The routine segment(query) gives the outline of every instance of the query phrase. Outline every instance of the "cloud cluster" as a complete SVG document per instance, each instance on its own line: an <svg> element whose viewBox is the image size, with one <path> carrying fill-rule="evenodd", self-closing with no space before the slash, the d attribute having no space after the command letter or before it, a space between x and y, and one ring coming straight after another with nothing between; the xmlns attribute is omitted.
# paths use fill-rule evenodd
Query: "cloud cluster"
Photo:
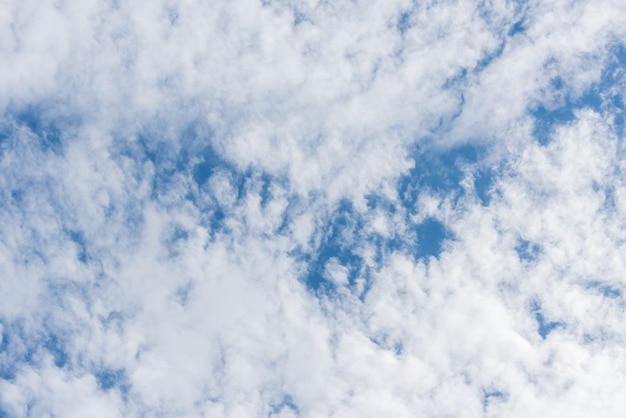
<svg viewBox="0 0 626 418"><path fill-rule="evenodd" d="M626 378L626 330L623 325L626 221L623 133L626 9L619 1L489 2L439 1L369 1L105 2L8 2L0 13L0 221L0 416L222 416L226 417L619 416L626 406L620 393Z"/></svg>

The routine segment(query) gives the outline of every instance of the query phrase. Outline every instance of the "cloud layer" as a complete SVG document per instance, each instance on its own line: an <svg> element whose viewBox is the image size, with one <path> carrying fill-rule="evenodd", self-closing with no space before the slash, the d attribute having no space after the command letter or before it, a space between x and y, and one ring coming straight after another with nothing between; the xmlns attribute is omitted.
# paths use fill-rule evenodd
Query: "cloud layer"
<svg viewBox="0 0 626 418"><path fill-rule="evenodd" d="M0 279L0 416L362 417L621 416L625 410L626 350L624 314L626 218L626 182L624 162L624 74L626 67L626 7L617 1L489 2L336 1L138 2L10 1L0 12Z"/></svg>

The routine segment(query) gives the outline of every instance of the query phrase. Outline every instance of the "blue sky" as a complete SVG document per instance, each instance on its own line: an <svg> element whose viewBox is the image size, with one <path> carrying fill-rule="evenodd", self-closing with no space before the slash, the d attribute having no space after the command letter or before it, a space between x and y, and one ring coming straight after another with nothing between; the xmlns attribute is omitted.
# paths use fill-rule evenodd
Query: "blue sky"
<svg viewBox="0 0 626 418"><path fill-rule="evenodd" d="M626 271L626 176L624 137L626 54L626 7L618 1L557 0L550 2L367 1L104 2L66 1L9 1L0 13L0 260L0 417L382 417L559 417L623 417L626 368L624 293Z"/></svg>

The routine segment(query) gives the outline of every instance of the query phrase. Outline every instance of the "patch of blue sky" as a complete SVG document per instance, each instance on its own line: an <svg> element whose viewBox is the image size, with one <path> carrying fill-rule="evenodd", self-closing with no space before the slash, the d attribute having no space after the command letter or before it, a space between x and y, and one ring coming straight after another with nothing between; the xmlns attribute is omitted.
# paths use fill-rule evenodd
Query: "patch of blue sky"
<svg viewBox="0 0 626 418"><path fill-rule="evenodd" d="M104 329L109 330L114 330L119 333L123 332L124 321L129 318L126 316L129 315L128 310L126 315L122 312L117 310L113 310L107 313L106 317L100 314L99 321Z"/></svg>
<svg viewBox="0 0 626 418"><path fill-rule="evenodd" d="M504 392L499 390L489 389L483 389L482 394L482 400L483 408L486 409L490 406L489 405L495 402L502 402L508 400L508 394Z"/></svg>
<svg viewBox="0 0 626 418"><path fill-rule="evenodd" d="M562 79L558 76L551 80L550 88L556 96L563 96L562 100L556 106L545 103L539 103L529 111L535 122L533 134L540 144L545 145L549 143L551 135L558 126L565 124L574 120L576 110L589 108L602 114L611 113L614 117L613 125L618 136L623 137L624 131L624 110L623 85L626 72L626 50L622 44L613 47L599 81L593 84L579 96L574 97L567 91L567 87Z"/></svg>
<svg viewBox="0 0 626 418"><path fill-rule="evenodd" d="M241 201L243 199L250 193L258 193L260 198L260 207L264 209L272 198L271 189L272 183L280 183L279 179L273 177L263 172L249 168L244 172L231 171L236 179L237 197L237 201ZM260 184L257 191L256 186Z"/></svg>
<svg viewBox="0 0 626 418"><path fill-rule="evenodd" d="M384 237L376 233L366 233L364 228L373 211L382 209L392 214L399 210L393 203L384 198L371 194L367 197L368 211L361 213L357 212L349 201L342 201L320 232L321 238L317 251L312 254L301 254L301 259L308 264L309 269L304 281L308 288L315 292L322 293L332 292L337 285L326 276L327 264L332 260L346 269L348 285L354 285L357 278L365 279L366 291L371 277L371 266L367 265L363 252L364 247L374 251L374 262L378 265L382 265L387 254L399 252L413 257L417 260L427 260L431 257L438 258L443 249L446 240L454 239L452 232L441 222L434 218L428 218L421 223L412 225L405 234L396 233Z"/></svg>
<svg viewBox="0 0 626 418"><path fill-rule="evenodd" d="M339 264L348 269L348 280L351 285L363 270L363 257L356 253L356 244L358 240L358 231L363 227L363 219L354 209L352 203L348 201L342 201L332 215L330 219L323 227L321 231L321 242L315 254L304 258L309 260L309 272L305 279L306 286L311 290L324 292L334 289L335 285L325 278L326 264L333 258L337 260Z"/></svg>
<svg viewBox="0 0 626 418"><path fill-rule="evenodd" d="M23 184L18 184L12 179L5 178L5 187L0 188L0 210L5 210L9 212L14 212L16 209L21 211L25 203L26 195ZM0 230L0 237L2 233Z"/></svg>
<svg viewBox="0 0 626 418"><path fill-rule="evenodd" d="M80 123L80 117L73 115L54 114L59 113L56 109L58 105L43 103L36 103L20 108L10 106L2 117L0 124L0 143L13 136L19 131L25 129L33 135L38 138L41 149L45 152L52 152L56 154L62 154L64 136L73 131Z"/></svg>
<svg viewBox="0 0 626 418"><path fill-rule="evenodd" d="M94 376L97 382L100 389L106 391L115 388L119 388L122 393L127 392L129 388L127 383L128 379L126 375L126 371L123 369L115 369L104 367L94 372Z"/></svg>
<svg viewBox="0 0 626 418"><path fill-rule="evenodd" d="M202 154L202 161L194 165L192 171L192 177L198 186L202 186L216 171L220 169L235 172L234 168L229 165L226 161L219 157L213 148L209 146L205 148Z"/></svg>
<svg viewBox="0 0 626 418"><path fill-rule="evenodd" d="M525 23L525 19L520 19L512 25L508 32L508 36L514 36L520 33L522 33L526 30Z"/></svg>
<svg viewBox="0 0 626 418"><path fill-rule="evenodd" d="M514 248L520 260L530 262L537 260L538 256L539 256L541 251L541 247L537 244L530 241L519 238L517 245Z"/></svg>
<svg viewBox="0 0 626 418"><path fill-rule="evenodd" d="M11 338L5 324L3 322L2 333L2 340L0 344L0 379L9 380L13 378L15 373L14 367L10 367L14 364L14 360L9 350L9 343Z"/></svg>
<svg viewBox="0 0 626 418"><path fill-rule="evenodd" d="M18 206L19 206L23 203L25 194L24 190L20 189L12 189L10 193L10 198L12 202L13 203Z"/></svg>
<svg viewBox="0 0 626 418"><path fill-rule="evenodd" d="M47 120L44 116L43 110L35 106L31 106L18 113L14 114L15 121L17 126L23 126L27 128L40 139L42 148L47 151L52 151L59 154L62 150L61 137L61 131L58 127L57 123Z"/></svg>
<svg viewBox="0 0 626 418"><path fill-rule="evenodd" d="M172 225L170 229L162 242L168 251L168 255L170 258L174 258L180 255L182 251L184 242L189 238L189 232L183 227L179 225Z"/></svg>
<svg viewBox="0 0 626 418"><path fill-rule="evenodd" d="M467 77L469 72L467 68L461 68L453 75L447 78L443 84L441 88L445 90L456 89L459 91L459 103L458 108L455 113L450 119L453 120L457 118L461 115L465 101L465 97L463 93L463 84L467 81ZM440 129L444 127L444 118L440 116L439 123L436 129Z"/></svg>
<svg viewBox="0 0 626 418"><path fill-rule="evenodd" d="M205 151L210 145L213 135L212 131L203 125L192 121L187 127L176 130L170 129L158 121L154 122L135 134L131 141L126 135L119 135L113 144L112 151L118 155L129 158L136 162L136 167L139 171L132 174L141 179L143 163L151 162L155 169L157 180L163 182L171 177L174 172L188 171L192 159L198 155L205 156Z"/></svg>
<svg viewBox="0 0 626 418"><path fill-rule="evenodd" d="M290 394L285 394L279 402L275 404L271 405L271 414L281 414L286 412L286 410L292 412L296 414L296 416L299 415L300 410Z"/></svg>
<svg viewBox="0 0 626 418"><path fill-rule="evenodd" d="M387 334L382 334L382 335L371 337L369 337L369 340L380 349L391 351L398 356L403 354L404 348L404 344L400 341L394 340Z"/></svg>
<svg viewBox="0 0 626 418"><path fill-rule="evenodd" d="M260 176L260 181L262 181L262 186L259 194L261 199L260 203L262 208L266 208L272 197L270 187L272 183L276 181L276 180L272 178L268 175L262 172Z"/></svg>
<svg viewBox="0 0 626 418"><path fill-rule="evenodd" d="M589 290L596 291L603 295L604 297L612 299L616 299L621 298L623 294L622 290L607 283L599 281L594 281L587 283L585 287Z"/></svg>
<svg viewBox="0 0 626 418"><path fill-rule="evenodd" d="M293 26L296 27L302 23L305 22L310 21L310 19L306 14L299 10L295 9L294 8L293 15Z"/></svg>
<svg viewBox="0 0 626 418"><path fill-rule="evenodd" d="M197 206L209 210L210 215L207 221L211 233L226 232L225 227L225 220L230 216L235 208L244 203L245 199L252 193L258 193L260 200L260 205L263 210L272 199L271 185L280 181L262 172L250 168L243 172L237 170L233 167L227 164L220 164L210 169L206 166L201 169L209 171L211 173L205 172L200 176L202 183L196 183L199 187L189 192L188 198ZM224 174L229 177L236 192L236 196L232 204L226 205L222 203L214 196L206 195L204 201L209 206L203 207L198 198L197 193L207 193L207 190L201 187L212 176L218 172Z"/></svg>
<svg viewBox="0 0 626 418"><path fill-rule="evenodd" d="M427 260L431 257L438 258L443 249L444 242L449 239L453 239L453 233L441 222L434 218L428 218L421 223L415 226L414 230L415 230L417 237L417 242L414 248L414 255L416 259L422 259Z"/></svg>
<svg viewBox="0 0 626 418"><path fill-rule="evenodd" d="M174 175L184 166L184 162L179 161L180 152L177 146L173 142L164 140L155 136L153 137L148 133L143 133L138 136L136 142L131 145L125 150L125 154L135 161L137 169L143 170L145 162L150 162L154 169L152 180L151 198L155 200L159 200L166 190L174 185ZM139 171L134 173L139 179L143 178L143 171Z"/></svg>
<svg viewBox="0 0 626 418"><path fill-rule="evenodd" d="M45 341L43 347L53 356L55 365L60 368L65 366L69 358L69 356L65 349L64 345L61 339L55 334L50 334Z"/></svg>
<svg viewBox="0 0 626 418"><path fill-rule="evenodd" d="M282 180L257 169L250 167L244 170L240 170L223 158L210 146L205 146L201 154L202 159L192 165L189 158L181 158L177 164L177 172L189 173L196 187L189 189L186 198L193 202L199 209L207 210L210 214L204 223L209 226L211 233L224 232L224 221L231 215L232 207L223 205L215 196L211 196L208 190L204 187L214 175L223 175L229 178L236 192L235 200L232 204L233 208L244 202L249 193L259 193L261 208L265 208L272 199L272 184L282 184ZM183 149L180 154L184 156L187 150ZM200 199L200 194L203 194L203 199Z"/></svg>
<svg viewBox="0 0 626 418"><path fill-rule="evenodd" d="M604 87L611 90L605 99L606 106L614 115L614 128L617 134L620 138L624 138L624 133L625 117L624 112L626 111L624 95L626 88L626 47L622 44L615 46L613 56L603 75L603 81ZM614 86L617 88L612 88Z"/></svg>
<svg viewBox="0 0 626 418"><path fill-rule="evenodd" d="M492 62L501 56L505 49L506 45L506 40L503 39L494 50L486 52L483 56L478 62L472 70L472 73L476 74L481 72L487 68Z"/></svg>
<svg viewBox="0 0 626 418"><path fill-rule="evenodd" d="M193 289L193 285L192 281L188 281L187 283L183 285L178 287L175 294L175 299L181 306L185 306L188 302L191 295Z"/></svg>
<svg viewBox="0 0 626 418"><path fill-rule="evenodd" d="M14 135L15 131L15 124L11 120L6 117L2 117L4 118L0 118L0 156L4 151L6 146L6 142Z"/></svg>
<svg viewBox="0 0 626 418"><path fill-rule="evenodd" d="M487 206L490 204L492 197L492 188L497 174L496 170L490 167L485 167L476 171L474 177L474 188L477 196L481 202L482 206Z"/></svg>
<svg viewBox="0 0 626 418"><path fill-rule="evenodd" d="M9 381L13 380L16 376L18 368L24 363L24 359L12 357L4 353L0 353L0 379L4 380Z"/></svg>
<svg viewBox="0 0 626 418"><path fill-rule="evenodd" d="M604 195L604 201L602 205L602 210L606 213L615 213L617 209L617 203L616 198L615 189L614 185L603 186L599 184L594 182L592 186L594 192ZM622 176L619 169L616 169L615 173L614 173L617 178Z"/></svg>
<svg viewBox="0 0 626 418"><path fill-rule="evenodd" d="M399 231L395 231L391 236L383 237L377 234L373 234L367 239L374 244L376 251L374 261L379 264L383 261L383 257L386 252L399 252L410 253L412 246L411 242L407 242L407 237L402 235ZM397 213L403 213L404 220L408 222L409 219L404 208L398 208L395 203L382 196L374 194L371 194L366 197L367 206L369 211L376 211L380 210L389 216L393 216Z"/></svg>
<svg viewBox="0 0 626 418"><path fill-rule="evenodd" d="M71 241L74 242L77 247L77 258L80 262L85 263L89 260L89 255L87 251L87 247L85 237L83 231L73 230L69 230L67 233Z"/></svg>
<svg viewBox="0 0 626 418"><path fill-rule="evenodd" d="M535 123L533 133L534 136L540 144L545 145L549 142L551 136L557 126L573 121L575 117L574 111L578 108L570 99L567 99L565 105L550 109L543 104L541 104L535 109L531 111L531 115L535 118ZM557 91L562 89L562 81L558 78L552 81L552 87ZM594 108L597 104L593 100Z"/></svg>
<svg viewBox="0 0 626 418"><path fill-rule="evenodd" d="M531 311L534 315L537 323L537 332L541 338L545 340L551 332L558 328L562 328L566 325L560 321L547 321L543 314L541 304L536 300L531 303Z"/></svg>
<svg viewBox="0 0 626 418"><path fill-rule="evenodd" d="M0 339L1 337L0 344L0 353L6 351L6 350L8 346L8 334L3 322L0 322L0 328L2 331L0 334Z"/></svg>
<svg viewBox="0 0 626 418"><path fill-rule="evenodd" d="M41 354L47 353L52 356L55 365L60 368L65 366L69 360L69 355L65 349L65 345L63 340L60 336L48 329L43 333L34 335L26 332L21 322L4 323L2 336L3 340L0 349L0 379L9 380L13 380L16 376L19 369L25 365L37 366L41 358Z"/></svg>
<svg viewBox="0 0 626 418"><path fill-rule="evenodd" d="M412 17L412 10L406 10L401 12L397 20L396 27L400 34L404 36L405 33L413 26L413 22L411 21Z"/></svg>
<svg viewBox="0 0 626 418"><path fill-rule="evenodd" d="M417 149L413 156L415 163L414 167L405 175L399 178L399 195L402 205L410 210L414 208L420 194L425 191L433 192L437 194L453 197L454 202L467 193L461 183L465 177L467 168L480 168L477 164L486 154L486 150L481 146L470 144L465 144L443 151L429 149L425 150ZM480 183L482 191L487 191L492 180L492 176L485 176ZM485 171L486 175L491 172Z"/></svg>

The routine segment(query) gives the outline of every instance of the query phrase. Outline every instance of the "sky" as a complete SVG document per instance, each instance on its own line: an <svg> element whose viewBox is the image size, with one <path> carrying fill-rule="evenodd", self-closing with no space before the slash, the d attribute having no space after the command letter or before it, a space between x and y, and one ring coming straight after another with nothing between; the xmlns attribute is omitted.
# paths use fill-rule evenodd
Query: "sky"
<svg viewBox="0 0 626 418"><path fill-rule="evenodd" d="M180 0L4 0L0 14L0 417L342 417L623 417L626 410L626 302L626 150L624 142L626 90L626 3L621 0L421 0Z"/></svg>

